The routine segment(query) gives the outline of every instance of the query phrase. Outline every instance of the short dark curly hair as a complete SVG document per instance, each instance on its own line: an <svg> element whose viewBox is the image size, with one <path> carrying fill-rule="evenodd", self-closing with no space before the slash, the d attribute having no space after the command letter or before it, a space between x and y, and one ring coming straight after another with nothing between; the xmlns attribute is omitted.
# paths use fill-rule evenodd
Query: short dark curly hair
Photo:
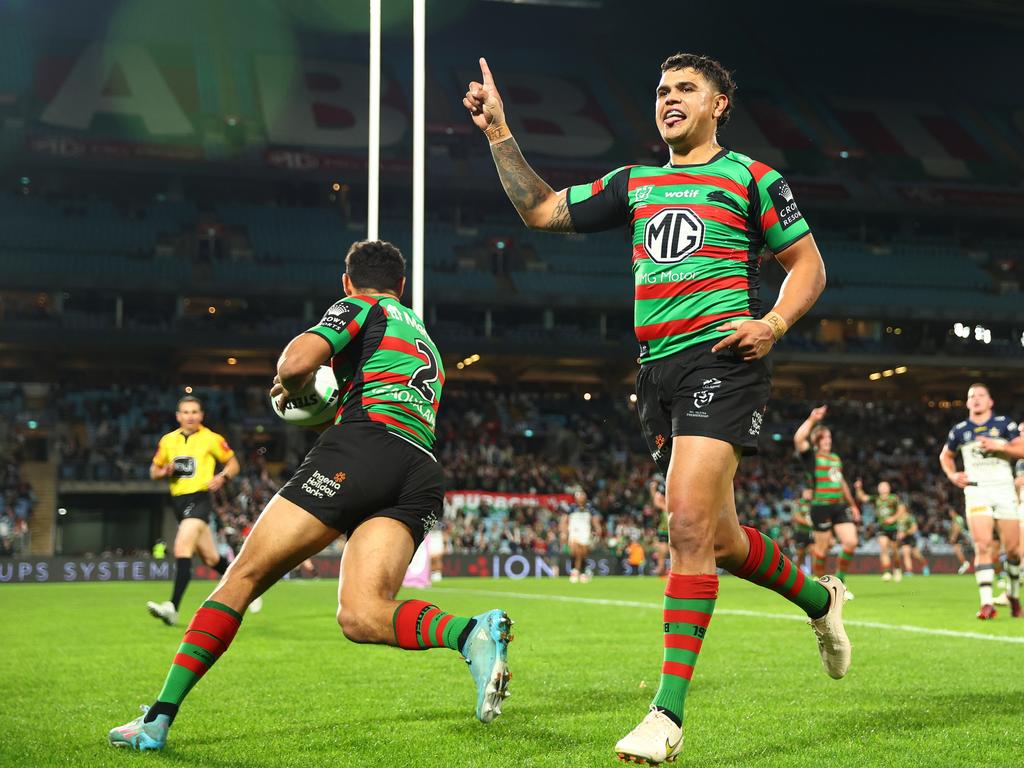
<svg viewBox="0 0 1024 768"><path fill-rule="evenodd" d="M346 271L353 286L362 289L377 289L397 292L406 270L406 261L400 250L390 242L382 241L356 241L350 248L345 258Z"/></svg>
<svg viewBox="0 0 1024 768"><path fill-rule="evenodd" d="M661 72L665 72L678 69L691 68L706 78L721 93L727 96L728 102L725 110L718 119L719 128L724 126L729 120L737 87L730 71L724 68L721 63L705 55L679 52L669 57L661 64Z"/></svg>

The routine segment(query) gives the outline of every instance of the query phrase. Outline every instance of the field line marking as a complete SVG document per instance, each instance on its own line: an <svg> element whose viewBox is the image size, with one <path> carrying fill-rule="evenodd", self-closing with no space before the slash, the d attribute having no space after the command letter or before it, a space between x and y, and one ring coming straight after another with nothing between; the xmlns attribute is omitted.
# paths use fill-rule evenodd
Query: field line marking
<svg viewBox="0 0 1024 768"><path fill-rule="evenodd" d="M489 596L548 601L661 610L661 604L636 601L546 594L537 594L435 586L440 591L469 594L485 594ZM964 631L958 631L904 624L891 624L869 621L843 619L846 626L859 627L965 639L970 639L1024 645L1024 636L1000 636ZM806 617L797 615L763 612L740 609L716 608L715 615L729 615L778 620L806 622Z"/></svg>

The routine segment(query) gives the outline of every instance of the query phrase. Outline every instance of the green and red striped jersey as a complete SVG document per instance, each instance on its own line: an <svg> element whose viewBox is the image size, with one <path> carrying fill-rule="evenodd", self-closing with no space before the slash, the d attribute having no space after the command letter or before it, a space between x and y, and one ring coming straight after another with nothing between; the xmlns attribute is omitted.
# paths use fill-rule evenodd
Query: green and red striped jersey
<svg viewBox="0 0 1024 768"><path fill-rule="evenodd" d="M632 238L632 264L635 288L635 331L640 347L640 363L658 359L699 344L713 341L728 334L715 330L722 322L739 318L757 318L762 315L758 293L760 253L765 246L777 254L810 232L785 179L771 167L733 151L723 150L705 164L680 166L625 166L590 184L571 186L566 197L576 232L595 232L628 225Z"/></svg>
<svg viewBox="0 0 1024 768"><path fill-rule="evenodd" d="M393 297L358 295L342 299L329 308L320 322L308 331L324 338L332 346L332 365L341 389L341 403L335 420L336 424L365 421L377 422L392 433L431 452L435 439L435 423L445 377L440 355L419 317Z"/></svg>
<svg viewBox="0 0 1024 768"><path fill-rule="evenodd" d="M810 483L814 490L814 494L811 502L812 506L845 504L846 500L843 485L843 466L842 461L838 455L833 453L818 453L810 449L801 455L809 476Z"/></svg>

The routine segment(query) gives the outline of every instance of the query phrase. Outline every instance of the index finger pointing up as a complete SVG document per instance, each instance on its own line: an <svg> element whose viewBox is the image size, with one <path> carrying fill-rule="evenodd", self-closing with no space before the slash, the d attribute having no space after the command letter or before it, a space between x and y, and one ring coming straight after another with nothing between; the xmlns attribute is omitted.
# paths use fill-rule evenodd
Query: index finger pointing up
<svg viewBox="0 0 1024 768"><path fill-rule="evenodd" d="M488 85L493 85L493 78L485 58L481 57L479 61L485 87Z"/></svg>

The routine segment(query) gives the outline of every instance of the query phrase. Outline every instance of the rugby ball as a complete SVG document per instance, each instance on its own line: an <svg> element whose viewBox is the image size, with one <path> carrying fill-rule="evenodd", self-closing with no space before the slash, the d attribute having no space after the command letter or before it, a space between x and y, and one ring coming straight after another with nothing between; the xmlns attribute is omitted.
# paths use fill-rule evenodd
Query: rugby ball
<svg viewBox="0 0 1024 768"><path fill-rule="evenodd" d="M336 415L340 402L340 393L339 386L332 368L328 366L320 366L310 383L299 391L290 393L284 404L283 411L275 398L270 397L272 409L277 416L287 422L299 426L316 426L332 420Z"/></svg>

